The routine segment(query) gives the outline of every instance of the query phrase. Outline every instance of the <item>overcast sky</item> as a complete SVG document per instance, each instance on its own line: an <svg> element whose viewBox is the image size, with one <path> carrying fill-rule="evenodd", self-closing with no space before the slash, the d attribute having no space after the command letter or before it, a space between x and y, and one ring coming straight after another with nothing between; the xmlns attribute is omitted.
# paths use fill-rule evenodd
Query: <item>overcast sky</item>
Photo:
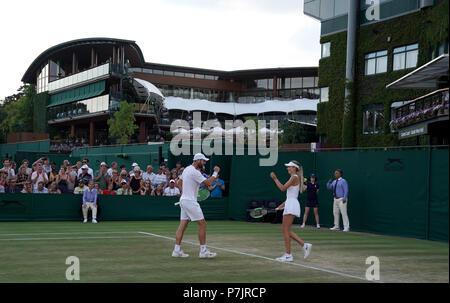
<svg viewBox="0 0 450 303"><path fill-rule="evenodd" d="M320 23L303 14L303 0L111 0L107 1L91 0L65 1L49 0L0 1L0 31L1 35L0 60L0 99L15 93L21 84L21 79L27 68L38 55L53 45L75 39L90 37L108 37L135 40L142 50L146 61L151 62L223 70L233 70L259 68L309 66L317 66L320 55Z"/></svg>

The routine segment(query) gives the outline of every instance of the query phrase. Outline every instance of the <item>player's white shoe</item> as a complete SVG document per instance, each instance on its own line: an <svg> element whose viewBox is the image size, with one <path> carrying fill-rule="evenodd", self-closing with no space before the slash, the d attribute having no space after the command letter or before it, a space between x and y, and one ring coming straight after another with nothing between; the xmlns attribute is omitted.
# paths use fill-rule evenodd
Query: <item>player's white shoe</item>
<svg viewBox="0 0 450 303"><path fill-rule="evenodd" d="M317 224L316 227L318 229L320 229L320 224Z"/></svg>
<svg viewBox="0 0 450 303"><path fill-rule="evenodd" d="M217 254L209 251L210 250L205 250L207 251L201 252L199 254L199 258L212 258L216 257Z"/></svg>
<svg viewBox="0 0 450 303"><path fill-rule="evenodd" d="M340 230L339 227L333 227L329 229L333 231Z"/></svg>
<svg viewBox="0 0 450 303"><path fill-rule="evenodd" d="M92 219L92 223L96 224L97 223L98 223L96 219Z"/></svg>
<svg viewBox="0 0 450 303"><path fill-rule="evenodd" d="M285 253L282 257L276 258L277 261L282 262L291 262L293 261L293 257L292 254L289 254Z"/></svg>
<svg viewBox="0 0 450 303"><path fill-rule="evenodd" d="M299 227L304 228L305 226L305 224L303 224Z"/></svg>
<svg viewBox="0 0 450 303"><path fill-rule="evenodd" d="M310 255L312 247L312 244L308 243L305 243L303 247L304 257L304 259L308 258L309 254Z"/></svg>
<svg viewBox="0 0 450 303"><path fill-rule="evenodd" d="M83 223L87 223L87 219L85 219L84 218Z"/></svg>
<svg viewBox="0 0 450 303"><path fill-rule="evenodd" d="M190 255L186 254L181 250L177 252L175 251L172 252L172 257L183 258L185 258L189 256Z"/></svg>
<svg viewBox="0 0 450 303"><path fill-rule="evenodd" d="M351 230L348 228L344 228L343 232L349 232Z"/></svg>

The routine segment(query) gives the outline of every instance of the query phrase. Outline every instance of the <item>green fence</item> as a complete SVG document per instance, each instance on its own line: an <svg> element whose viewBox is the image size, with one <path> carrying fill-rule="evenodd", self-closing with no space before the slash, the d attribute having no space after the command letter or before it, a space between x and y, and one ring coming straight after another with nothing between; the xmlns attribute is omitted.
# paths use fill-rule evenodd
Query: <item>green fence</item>
<svg viewBox="0 0 450 303"><path fill-rule="evenodd" d="M15 160L15 156L16 152L21 151L25 152L48 153L50 148L50 140L43 140L39 141L20 143L4 144L0 144L0 156L3 160L6 157Z"/></svg>
<svg viewBox="0 0 450 303"><path fill-rule="evenodd" d="M0 221L48 221L81 220L82 216L81 209L82 195L64 194L57 195L43 194L0 194ZM180 211L180 207L173 204L180 199L176 197L121 196L107 195L101 195L98 199L99 210L98 219L103 221L116 220L174 220L179 219ZM202 208L206 218L214 220L222 220L227 219L228 198L210 198L207 203L202 204Z"/></svg>

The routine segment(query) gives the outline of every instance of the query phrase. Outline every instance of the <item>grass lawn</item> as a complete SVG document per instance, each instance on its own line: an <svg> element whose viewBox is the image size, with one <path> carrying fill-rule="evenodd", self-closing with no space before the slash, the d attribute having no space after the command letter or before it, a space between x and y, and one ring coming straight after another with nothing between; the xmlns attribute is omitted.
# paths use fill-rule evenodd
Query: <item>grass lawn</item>
<svg viewBox="0 0 450 303"><path fill-rule="evenodd" d="M80 261L80 282L288 282L292 283L307 282L370 282L364 279L367 268L366 257L377 256L380 262L380 282L449 282L449 244L406 238L357 233L332 232L326 229L318 230L312 227L300 229L298 224L292 228L302 239L313 244L311 256L305 261L299 245L292 241L294 263L282 264L273 259L284 254L284 248L281 225L228 221L208 221L207 243L211 251L219 253L215 259L198 259L197 225L193 222L188 228L182 249L191 256L185 259L171 257L174 243L174 235L178 225L178 221L159 221L135 222L101 222L97 224L74 222L0 222L0 282L67 282L65 274L68 267L65 263L67 256L77 256Z"/></svg>

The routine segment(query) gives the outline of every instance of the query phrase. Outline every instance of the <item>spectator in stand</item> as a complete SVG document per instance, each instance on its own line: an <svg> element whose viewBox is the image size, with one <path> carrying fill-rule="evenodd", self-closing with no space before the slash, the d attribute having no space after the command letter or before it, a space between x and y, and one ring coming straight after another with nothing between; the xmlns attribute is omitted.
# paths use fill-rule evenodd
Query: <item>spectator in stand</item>
<svg viewBox="0 0 450 303"><path fill-rule="evenodd" d="M151 195L154 196L163 196L164 191L163 190L163 185L161 184L157 184L155 188L152 191Z"/></svg>
<svg viewBox="0 0 450 303"><path fill-rule="evenodd" d="M22 167L23 165L26 169L26 174L30 176L31 176L32 172L32 168L29 167L29 161L27 159L23 159L25 160L22 160Z"/></svg>
<svg viewBox="0 0 450 303"><path fill-rule="evenodd" d="M76 166L77 167L75 167L77 172L77 176L78 176L78 172L81 168L83 164L82 163L81 161L77 161Z"/></svg>
<svg viewBox="0 0 450 303"><path fill-rule="evenodd" d="M49 186L48 191L48 193L53 194L61 194L61 191L59 190L57 185L56 182L52 182Z"/></svg>
<svg viewBox="0 0 450 303"><path fill-rule="evenodd" d="M111 179L113 175L113 171L116 170L117 172L118 166L117 162L113 162L112 161L111 166L107 171L108 174Z"/></svg>
<svg viewBox="0 0 450 303"><path fill-rule="evenodd" d="M31 180L31 176L30 175L26 173L26 168L25 166L21 166L17 175L17 181L16 185L21 192L24 188L25 183L29 182Z"/></svg>
<svg viewBox="0 0 450 303"><path fill-rule="evenodd" d="M135 167L139 167L140 166L136 163L133 163L131 167L132 167L132 169L129 173L130 178L134 176L134 171Z"/></svg>
<svg viewBox="0 0 450 303"><path fill-rule="evenodd" d="M121 187L116 191L116 195L132 195L131 189L129 188L128 184L124 178L121 182Z"/></svg>
<svg viewBox="0 0 450 303"><path fill-rule="evenodd" d="M149 180L145 180L143 185L140 189L140 191L139 191L141 195L151 195L152 189L151 185L151 181Z"/></svg>
<svg viewBox="0 0 450 303"><path fill-rule="evenodd" d="M100 188L100 190L99 192L104 190L107 189L107 186L110 181L109 178L107 171L108 170L107 165L104 161L100 164L100 168L99 171L96 172L96 176L94 179L94 181L98 183Z"/></svg>
<svg viewBox="0 0 450 303"><path fill-rule="evenodd" d="M5 188L7 183L6 180L7 172L5 170L1 169L0 172L0 193L5 193Z"/></svg>
<svg viewBox="0 0 450 303"><path fill-rule="evenodd" d="M31 183L30 182L26 182L23 189L22 189L21 193L33 193L33 188Z"/></svg>
<svg viewBox="0 0 450 303"><path fill-rule="evenodd" d="M210 187L207 189L209 189L211 193L210 194L211 197L216 197L221 198L223 195L224 190L225 192L225 185L224 181L217 176Z"/></svg>
<svg viewBox="0 0 450 303"><path fill-rule="evenodd" d="M43 165L40 163L39 163L35 166L37 167L36 171L32 173L31 179L34 189L37 189L39 182L44 182L42 183L47 184L49 181L48 177L44 170L43 169Z"/></svg>
<svg viewBox="0 0 450 303"><path fill-rule="evenodd" d="M61 193L67 193L69 192L68 187L70 181L70 177L66 170L67 169L63 166L61 166L59 173L56 175L55 182L57 185L57 186Z"/></svg>
<svg viewBox="0 0 450 303"><path fill-rule="evenodd" d="M120 169L118 171L122 172L124 169L126 172L126 165L122 164L121 166L120 164Z"/></svg>
<svg viewBox="0 0 450 303"><path fill-rule="evenodd" d="M82 165L81 167L78 171L78 177L82 174L83 170L83 167L88 167L87 168L88 172L88 174L92 176L93 179L94 174L93 170L89 167L89 160L88 158L84 158L82 162L83 164L83 166Z"/></svg>
<svg viewBox="0 0 450 303"><path fill-rule="evenodd" d="M91 179L88 184L88 188L83 192L82 207L83 216L84 218L83 223L87 223L87 219L89 208L92 210L92 223L97 223L96 217L97 213L97 198L98 193L96 189L94 189L94 183Z"/></svg>
<svg viewBox="0 0 450 303"><path fill-rule="evenodd" d="M177 161L175 170L176 170L177 175L180 175L180 171L182 168L181 161Z"/></svg>
<svg viewBox="0 0 450 303"><path fill-rule="evenodd" d="M44 171L47 175L48 176L52 169L51 170L50 160L47 158L45 157L42 159L44 163L42 167Z"/></svg>
<svg viewBox="0 0 450 303"><path fill-rule="evenodd" d="M169 184L170 179L171 181L171 172L167 169L166 169L164 174L166 178L166 185L165 189Z"/></svg>
<svg viewBox="0 0 450 303"><path fill-rule="evenodd" d="M7 172L7 179L6 177L7 182L15 178L15 171L12 167L10 162L9 159L4 159L3 164L4 165L3 170Z"/></svg>
<svg viewBox="0 0 450 303"><path fill-rule="evenodd" d="M77 187L75 188L73 193L76 194L83 194L87 187L86 188L85 184L83 180L80 180Z"/></svg>
<svg viewBox="0 0 450 303"><path fill-rule="evenodd" d="M62 167L63 166L66 170L67 168L70 164L69 165L69 160L65 160L64 159Z"/></svg>
<svg viewBox="0 0 450 303"><path fill-rule="evenodd" d="M120 187L119 178L120 177L118 172L116 171L118 170L113 170L113 174L111 179L110 180L110 184L114 185L113 186L113 190L115 191Z"/></svg>
<svg viewBox="0 0 450 303"><path fill-rule="evenodd" d="M99 195L103 193L103 190L101 190L99 184L98 183L94 183L94 189L96 189L98 194Z"/></svg>
<svg viewBox="0 0 450 303"><path fill-rule="evenodd" d="M181 196L180 190L175 185L175 180L171 179L169 182L169 186L165 189L163 195L166 196Z"/></svg>
<svg viewBox="0 0 450 303"><path fill-rule="evenodd" d="M81 174L78 175L78 177L80 181L83 180L85 184L88 184L89 181L93 180L93 178L91 174L89 174L89 167L85 164L84 164L81 169Z"/></svg>
<svg viewBox="0 0 450 303"><path fill-rule="evenodd" d="M38 182L37 188L34 189L33 193L42 194L42 193L44 194L48 194L48 189L43 185L45 185L43 181L39 181L41 182Z"/></svg>
<svg viewBox="0 0 450 303"><path fill-rule="evenodd" d="M150 181L151 186L153 187L155 176L156 178L156 174L154 172L153 174L153 169L152 165L148 165L147 168L146 172L143 173L142 177L144 181Z"/></svg>
<svg viewBox="0 0 450 303"><path fill-rule="evenodd" d="M141 176L140 166L135 166L134 169L134 173L130 181L130 187L132 191L133 195L139 195L140 193L139 191L141 187L143 180Z"/></svg>
<svg viewBox="0 0 450 303"><path fill-rule="evenodd" d="M56 170L56 164L54 161L51 165L51 172L48 174L49 178L49 184L53 183L51 182L56 182L56 177L58 174L58 172Z"/></svg>
<svg viewBox="0 0 450 303"><path fill-rule="evenodd" d="M160 169L159 167L158 172L154 179L154 186L161 185L163 189L164 187L165 189L168 180L167 179L161 168Z"/></svg>
<svg viewBox="0 0 450 303"><path fill-rule="evenodd" d="M108 185L108 188L105 190L103 192L104 195L115 195L116 193L113 187L114 187L114 183L112 182L111 181Z"/></svg>
<svg viewBox="0 0 450 303"><path fill-rule="evenodd" d="M118 183L120 184L120 188L122 185L121 185L123 180L124 180L128 183L130 180L128 176L128 172L127 174L126 170L122 170L119 177L119 181Z"/></svg>
<svg viewBox="0 0 450 303"><path fill-rule="evenodd" d="M68 176L69 176L68 180L68 184L67 188L69 193L73 193L74 188L78 185L77 172L77 168L75 167L73 167L69 164L67 167Z"/></svg>

